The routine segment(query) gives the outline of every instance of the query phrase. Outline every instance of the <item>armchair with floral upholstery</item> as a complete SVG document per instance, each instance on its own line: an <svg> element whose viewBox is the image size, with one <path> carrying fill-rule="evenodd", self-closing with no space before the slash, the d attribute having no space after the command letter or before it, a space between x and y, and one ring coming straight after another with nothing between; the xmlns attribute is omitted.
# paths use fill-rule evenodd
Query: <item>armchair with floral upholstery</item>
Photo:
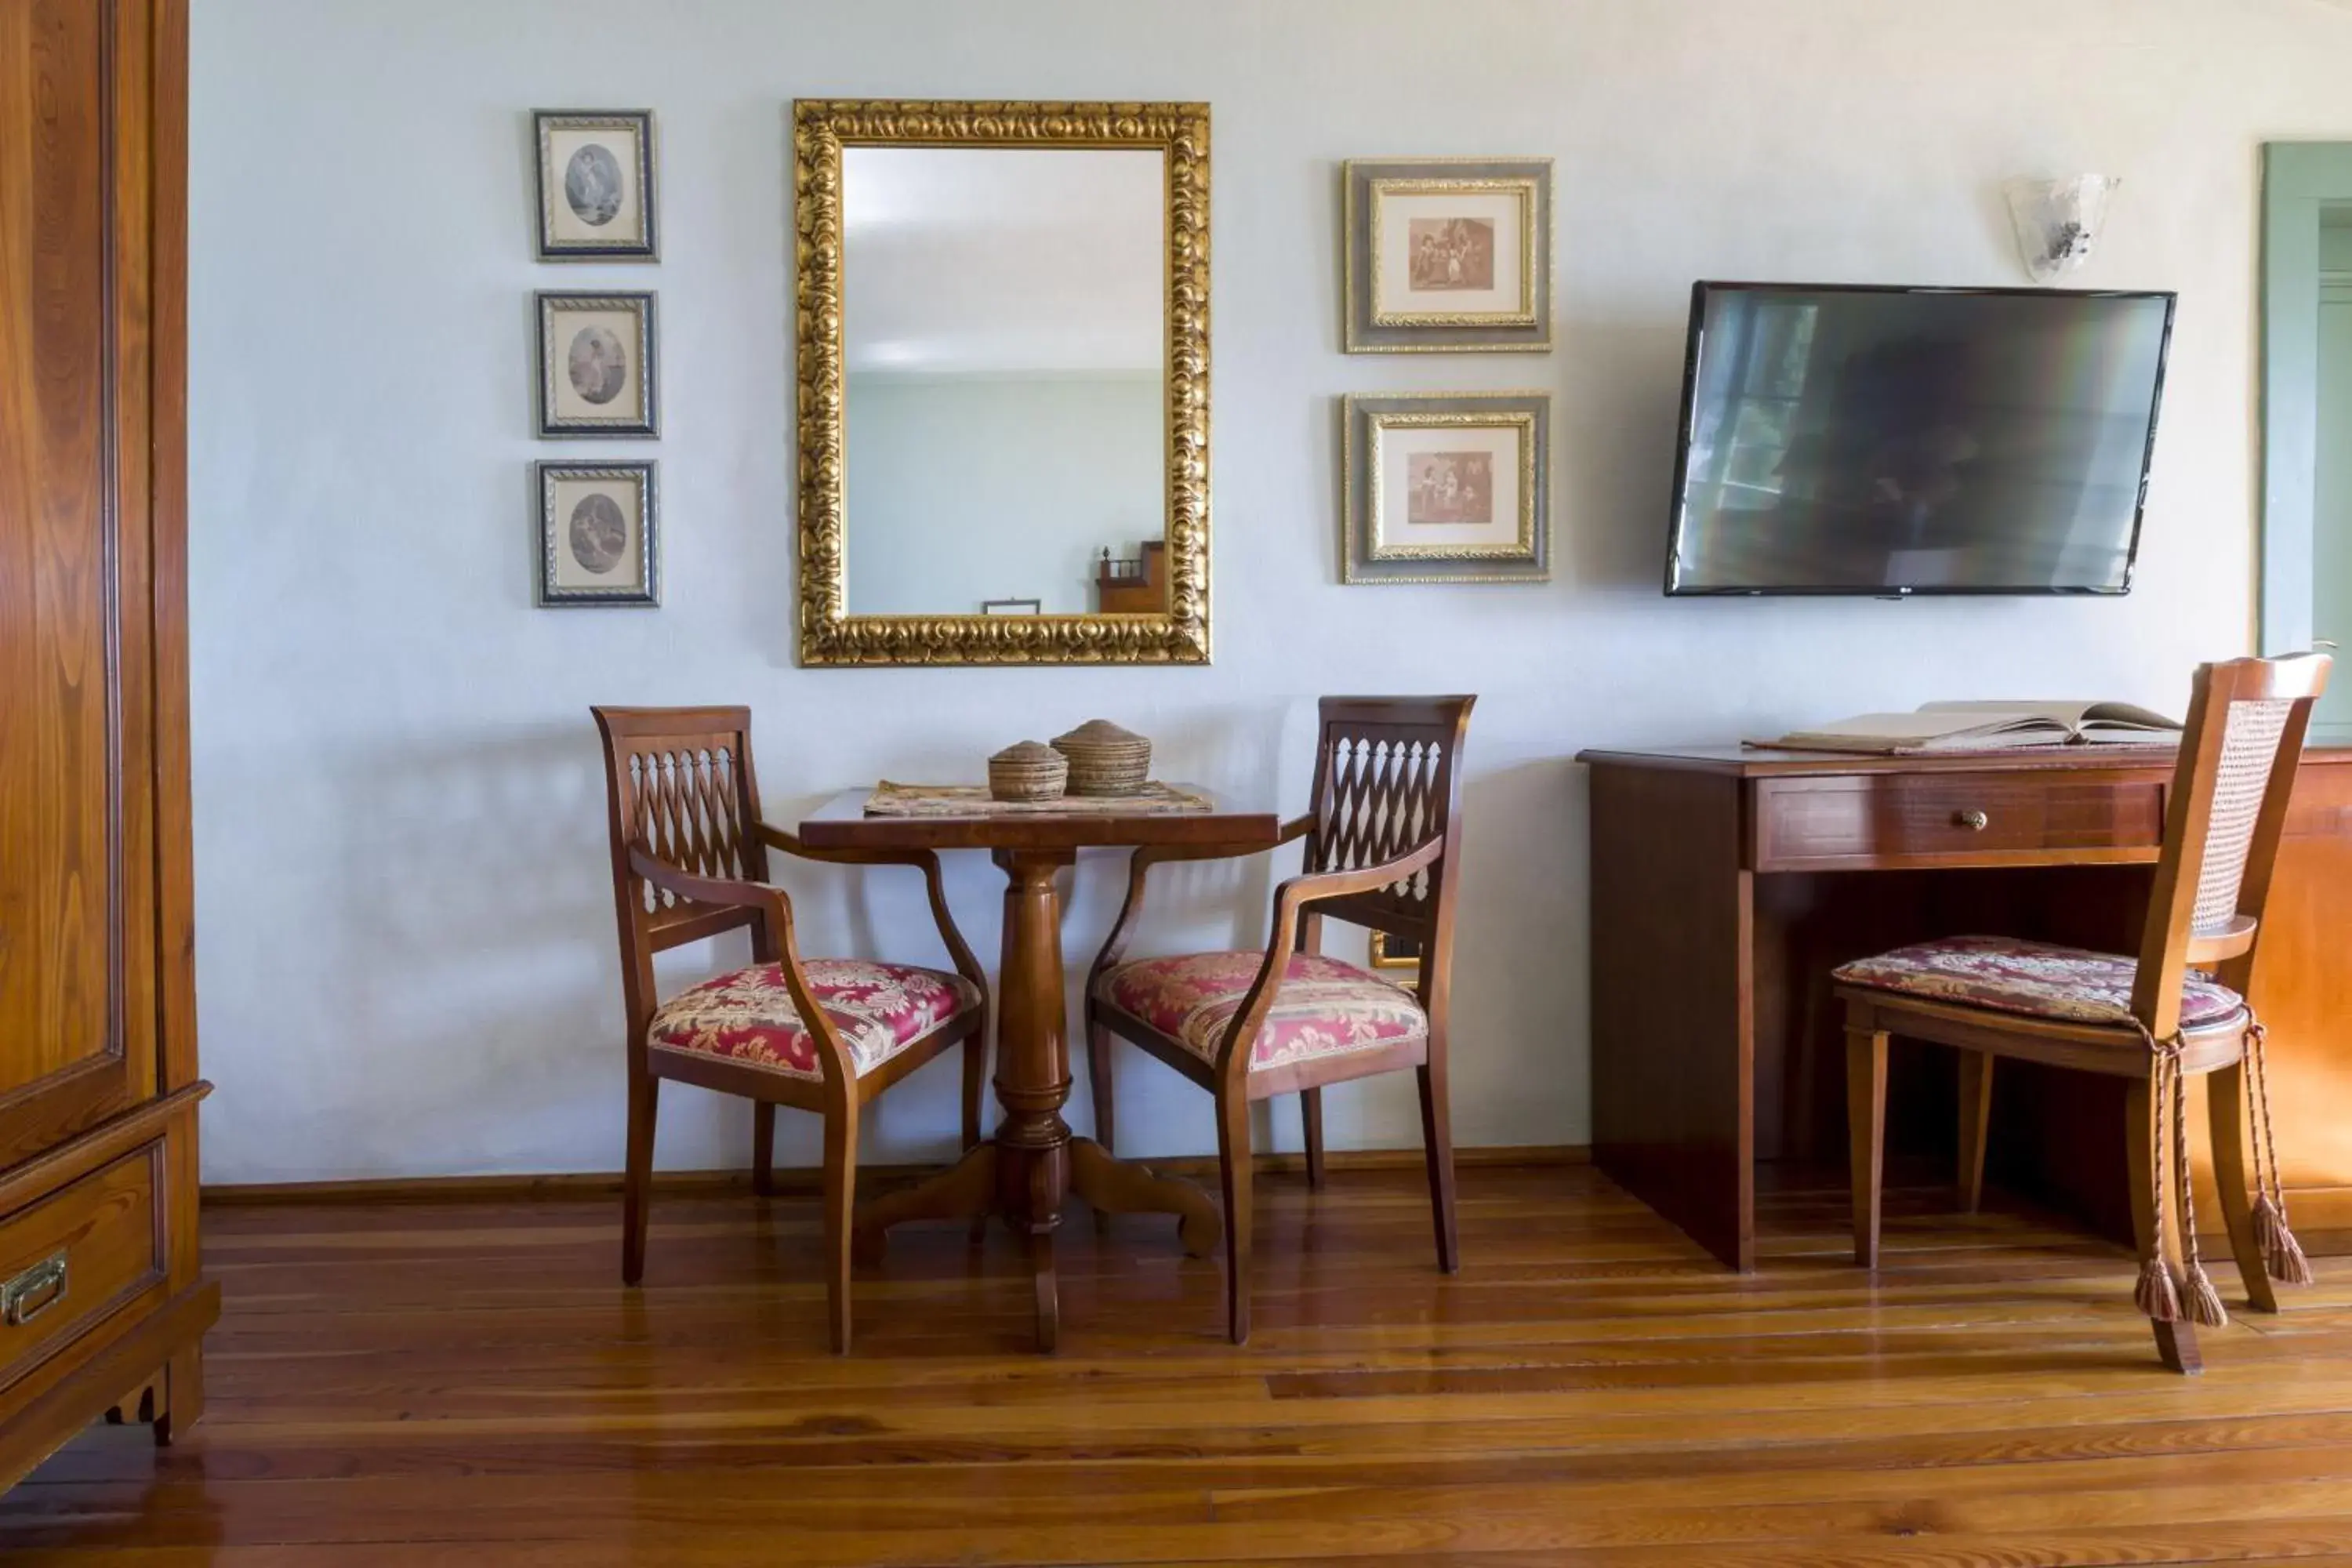
<svg viewBox="0 0 2352 1568"><path fill-rule="evenodd" d="M1116 1131L1111 1039L1132 1042L1216 1096L1225 1241L1228 1333L1244 1343L1250 1329L1249 1275L1253 1234L1249 1104L1287 1092L1301 1095L1309 1185L1319 1190L1325 1179L1320 1092L1328 1085L1411 1067L1417 1074L1439 1267L1449 1274L1458 1267L1446 1071L1447 1016L1460 834L1460 762L1473 697L1323 700L1311 812L1286 825L1278 843L1305 839L1304 871L1277 889L1267 949L1127 960L1124 954L1152 867L1168 861L1223 858L1235 851L1213 847L1152 848L1135 853L1126 902L1088 977L1086 1005L1096 1139L1110 1149ZM1417 942L1421 957L1414 983L1405 986L1321 952L1321 925L1328 917Z"/></svg>

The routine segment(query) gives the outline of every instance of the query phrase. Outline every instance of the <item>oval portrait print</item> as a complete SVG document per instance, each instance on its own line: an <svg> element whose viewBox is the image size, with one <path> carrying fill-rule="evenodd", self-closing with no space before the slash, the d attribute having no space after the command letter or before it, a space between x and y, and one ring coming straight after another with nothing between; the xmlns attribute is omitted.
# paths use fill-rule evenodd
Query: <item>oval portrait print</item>
<svg viewBox="0 0 2352 1568"><path fill-rule="evenodd" d="M619 211L623 196L623 172L620 161L609 148L593 142L578 147L567 163L563 184L566 200L577 217L593 227L610 224Z"/></svg>
<svg viewBox="0 0 2352 1568"><path fill-rule="evenodd" d="M579 331L571 342L567 357L567 371L571 384L581 398L593 405L607 405L621 394L627 381L627 352L621 337L606 327L593 324Z"/></svg>
<svg viewBox="0 0 2352 1568"><path fill-rule="evenodd" d="M627 546L626 522L619 504L606 494L592 493L583 498L573 508L569 521L569 546L573 558L583 569L599 575L609 574L618 565Z"/></svg>

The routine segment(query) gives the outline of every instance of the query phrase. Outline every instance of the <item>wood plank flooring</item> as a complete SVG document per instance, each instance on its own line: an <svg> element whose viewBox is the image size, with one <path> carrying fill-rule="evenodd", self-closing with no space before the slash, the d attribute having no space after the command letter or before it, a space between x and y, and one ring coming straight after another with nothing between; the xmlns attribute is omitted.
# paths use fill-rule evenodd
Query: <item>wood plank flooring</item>
<svg viewBox="0 0 2352 1568"><path fill-rule="evenodd" d="M1463 1274L1435 1274L1423 1185L1411 1172L1339 1172L1318 1197L1294 1176L1261 1180L1255 1342L1223 1343L1214 1264L1183 1260L1164 1221L1119 1221L1103 1237L1082 1210L1064 1230L1064 1353L1027 1352L1028 1294L1002 1235L974 1254L958 1226L900 1232L884 1266L860 1278L856 1354L826 1356L814 1204L800 1197L674 1196L656 1202L646 1288L618 1287L616 1206L609 1201L224 1207L207 1213L207 1256L227 1300L208 1350L210 1415L190 1441L158 1454L141 1427L95 1428L0 1502L0 1563L344 1568L408 1565L1194 1563L1996 1565L2352 1560L2352 1263L2330 1259L2284 1314L2207 1335L2208 1374L2184 1381L2158 1369L2120 1253L2026 1215L1955 1215L1943 1189L1901 1190L1890 1204L1887 1265L1874 1282L1847 1263L1842 1190L1768 1195L1763 1272L1735 1279L1590 1169L1468 1169L1462 1174Z"/></svg>

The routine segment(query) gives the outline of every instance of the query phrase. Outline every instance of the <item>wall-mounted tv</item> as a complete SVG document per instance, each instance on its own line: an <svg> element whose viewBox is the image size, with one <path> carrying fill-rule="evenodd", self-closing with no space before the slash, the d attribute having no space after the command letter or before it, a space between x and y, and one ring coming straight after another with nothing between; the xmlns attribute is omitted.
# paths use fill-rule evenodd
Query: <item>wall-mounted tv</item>
<svg viewBox="0 0 2352 1568"><path fill-rule="evenodd" d="M2175 306L2172 293L1758 284L1702 281L1694 287L1666 586L1668 595L2125 594L2130 586Z"/></svg>

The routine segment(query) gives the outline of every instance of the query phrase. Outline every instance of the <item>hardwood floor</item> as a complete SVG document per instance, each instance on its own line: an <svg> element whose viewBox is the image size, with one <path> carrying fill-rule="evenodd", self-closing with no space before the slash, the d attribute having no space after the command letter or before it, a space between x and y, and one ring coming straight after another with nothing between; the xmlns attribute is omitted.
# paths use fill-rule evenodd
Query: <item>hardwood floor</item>
<svg viewBox="0 0 2352 1568"><path fill-rule="evenodd" d="M1461 1180L1462 1274L1439 1277L1416 1172L1339 1172L1318 1198L1294 1175L1261 1180L1254 1343L1223 1343L1215 1265L1182 1259L1165 1219L1065 1227L1063 1353L1031 1354L1029 1288L1000 1235L974 1262L960 1226L909 1229L858 1283L856 1355L827 1356L815 1203L802 1197L657 1196L645 1289L617 1286L617 1201L217 1207L205 1215L207 1258L227 1298L208 1349L209 1416L184 1447L156 1453L141 1427L95 1428L0 1502L0 1563L357 1568L400 1564L1330 1563L2022 1564L2305 1560L2352 1563L2352 1265L2330 1259L2284 1315L2207 1335L2208 1373L2191 1382L2158 1370L2121 1252L2015 1214L1958 1216L1938 1188L1891 1194L1885 1267L1875 1284L1849 1266L1842 1188L1767 1197L1762 1273L1736 1279L1589 1169L1465 1169Z"/></svg>

